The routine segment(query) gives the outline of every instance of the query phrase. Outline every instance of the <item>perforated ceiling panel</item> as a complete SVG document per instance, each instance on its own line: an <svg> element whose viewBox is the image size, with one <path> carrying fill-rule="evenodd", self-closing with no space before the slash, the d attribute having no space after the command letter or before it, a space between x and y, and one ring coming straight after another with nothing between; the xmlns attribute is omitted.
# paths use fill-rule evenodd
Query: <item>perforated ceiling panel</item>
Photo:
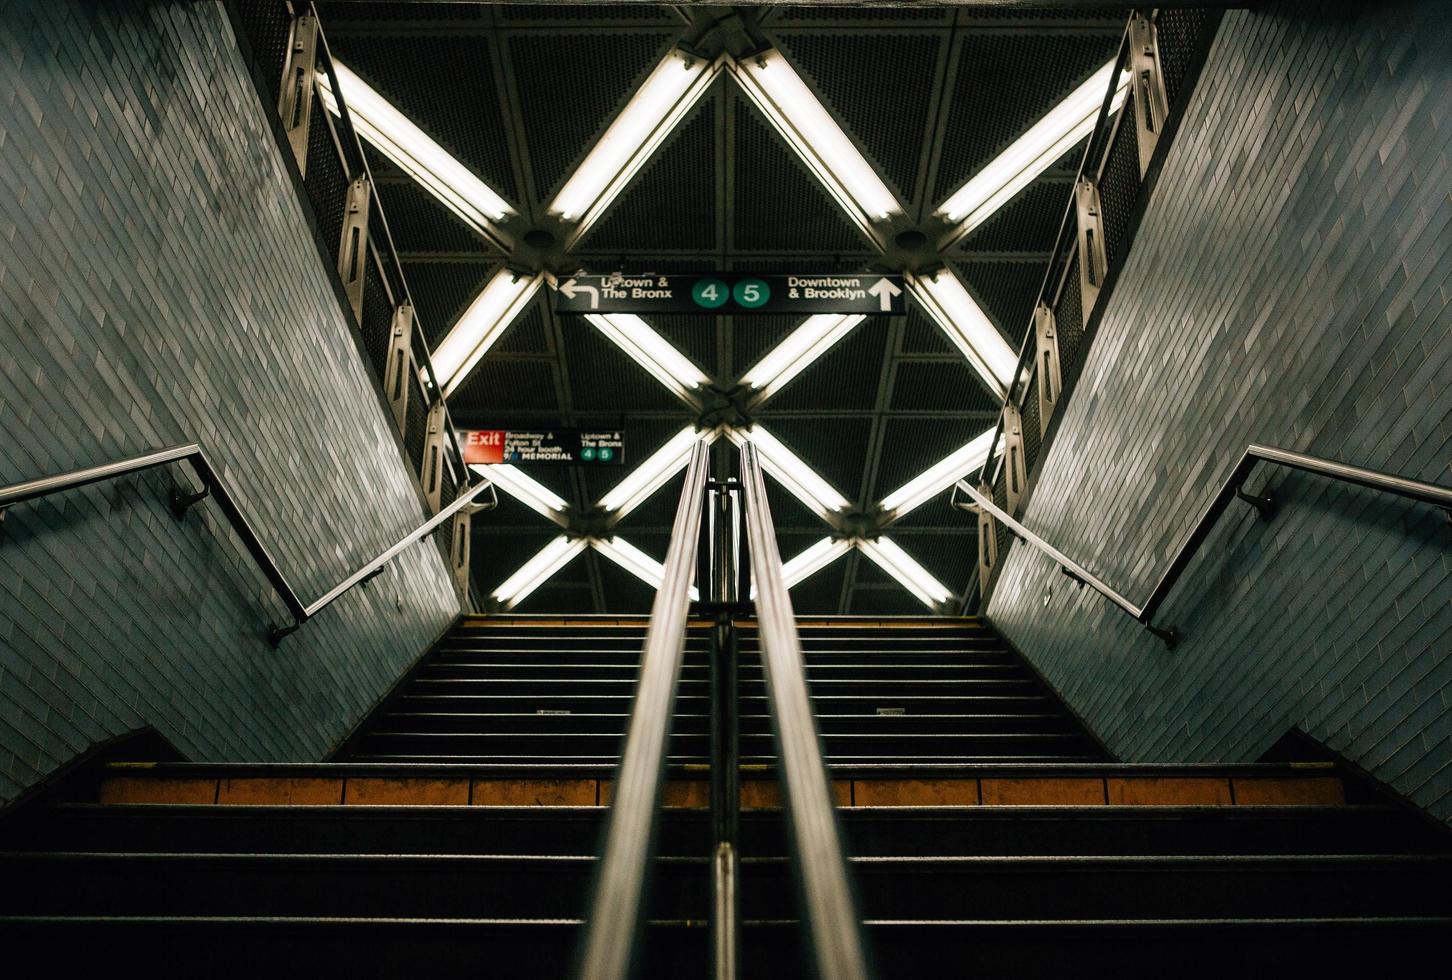
<svg viewBox="0 0 1452 980"><path fill-rule="evenodd" d="M741 250L776 252L806 251L818 253L866 252L867 244L843 216L839 208L774 132L771 125L745 100L735 95L735 142L734 248Z"/></svg>
<svg viewBox="0 0 1452 980"><path fill-rule="evenodd" d="M457 317L487 281L494 269L493 265L481 262L450 262L404 261L404 272L415 304L417 316L424 329L431 351L446 336Z"/></svg>
<svg viewBox="0 0 1452 980"><path fill-rule="evenodd" d="M884 317L872 317L865 321L802 372L770 401L770 408L777 411L789 409L869 409L875 406L890 320Z"/></svg>
<svg viewBox="0 0 1452 980"><path fill-rule="evenodd" d="M878 32L858 35L818 32L782 33L777 37L793 64L801 71L893 185L904 202L912 202L939 67L938 60L945 41L939 32L910 34Z"/></svg>
<svg viewBox="0 0 1452 980"><path fill-rule="evenodd" d="M890 407L897 410L939 411L948 413L997 412L1000 402L986 390L978 375L961 359L943 361L904 361L896 364Z"/></svg>
<svg viewBox="0 0 1452 980"><path fill-rule="evenodd" d="M792 448L823 477L853 502L859 502L873 427L872 419L864 417L842 417L833 419L774 416L768 412L762 414L762 419L773 435Z"/></svg>
<svg viewBox="0 0 1452 980"><path fill-rule="evenodd" d="M1007 34L985 30L964 36L942 136L943 144L934 197L940 201L963 184L1038 119L1110 59L1118 48L1121 22L1111 22L1102 34L1055 35L1046 33Z"/></svg>
<svg viewBox="0 0 1452 980"><path fill-rule="evenodd" d="M510 158L506 126L492 68L493 54L485 38L466 36L351 33L343 29L329 35L336 56L497 192L516 202L520 195ZM330 22L325 8L321 15L326 30ZM384 11L387 5L367 5Z"/></svg>
<svg viewBox="0 0 1452 980"><path fill-rule="evenodd" d="M533 176L533 187L537 201L547 201L601 133L675 38L666 32L623 33L604 41L596 34L530 32L511 36L508 43L509 58L516 77L519 109Z"/></svg>
<svg viewBox="0 0 1452 980"><path fill-rule="evenodd" d="M718 247L719 228L717 224L716 175L717 99L707 97L690 118L677 130L669 144L655 154L649 165L604 218L579 245L582 251L616 251L629 256L641 250L684 249L709 251Z"/></svg>
<svg viewBox="0 0 1452 980"><path fill-rule="evenodd" d="M1017 350L1031 322L1031 317L1045 273L1046 263L1041 257L1019 261L1005 260L974 261L953 263L959 274L1012 348Z"/></svg>

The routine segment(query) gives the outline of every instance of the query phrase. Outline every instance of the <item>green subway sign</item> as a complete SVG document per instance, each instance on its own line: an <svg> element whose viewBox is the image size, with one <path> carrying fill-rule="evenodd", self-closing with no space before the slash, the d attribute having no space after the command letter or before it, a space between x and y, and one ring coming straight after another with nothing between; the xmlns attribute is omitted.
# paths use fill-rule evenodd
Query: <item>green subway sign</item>
<svg viewBox="0 0 1452 980"><path fill-rule="evenodd" d="M576 275L557 283L556 308L559 313L606 313L731 315L752 314L817 314L821 313L899 315L904 312L905 293L901 275L847 274L740 275L732 273L689 275L620 274L602 275Z"/></svg>

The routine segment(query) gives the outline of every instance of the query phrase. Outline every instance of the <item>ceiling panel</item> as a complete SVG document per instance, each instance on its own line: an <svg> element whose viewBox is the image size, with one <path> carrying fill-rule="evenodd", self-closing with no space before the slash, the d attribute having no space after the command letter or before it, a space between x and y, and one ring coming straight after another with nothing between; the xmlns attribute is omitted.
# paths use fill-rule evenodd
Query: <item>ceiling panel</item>
<svg viewBox="0 0 1452 980"><path fill-rule="evenodd" d="M520 197L511 160L509 138L500 94L494 82L492 47L478 36L418 35L402 32L383 34L350 34L345 23L334 31L326 7L319 13L336 56L500 195L517 203ZM378 9L374 16L382 14L385 5L367 5Z"/></svg>
<svg viewBox="0 0 1452 980"><path fill-rule="evenodd" d="M799 374L767 403L769 408L777 411L789 409L870 409L876 405L883 360L885 355L890 321L885 317L871 317L860 324L832 348Z"/></svg>
<svg viewBox="0 0 1452 980"><path fill-rule="evenodd" d="M987 390L980 376L963 361L900 362L896 367L890 408L904 410L928 410L958 413L969 412L997 412L1002 402Z"/></svg>
<svg viewBox="0 0 1452 980"><path fill-rule="evenodd" d="M812 468L852 501L858 504L874 421L866 417L829 419L775 418L763 413L761 423L775 436L795 451Z"/></svg>
<svg viewBox="0 0 1452 980"><path fill-rule="evenodd" d="M527 147L533 171L533 188L537 201L547 201L622 107L675 39L673 34L658 32L573 33L561 34L532 32L510 35L508 46Z"/></svg>
<svg viewBox="0 0 1452 980"><path fill-rule="evenodd" d="M495 268L493 263L413 260L403 261L404 274L414 301L417 317L423 328L430 350L435 349L468 304L492 275Z"/></svg>

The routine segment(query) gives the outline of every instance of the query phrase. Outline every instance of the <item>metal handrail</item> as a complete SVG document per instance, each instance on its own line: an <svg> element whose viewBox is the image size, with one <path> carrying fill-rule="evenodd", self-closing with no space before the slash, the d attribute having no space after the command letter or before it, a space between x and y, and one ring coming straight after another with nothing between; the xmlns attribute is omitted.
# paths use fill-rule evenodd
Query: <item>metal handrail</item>
<svg viewBox="0 0 1452 980"><path fill-rule="evenodd" d="M1003 409L1021 390L1026 391L1030 377L1035 370L1028 366L1036 361L1030 353L1037 347L1033 312L1031 312L1028 325L1021 343L1015 369L1004 394L997 424L979 476L979 482L990 482L989 471L998 457L997 448L1003 428ZM1086 140L1073 185L1075 190L1083 180L1098 138L1113 114L1113 103L1130 49L1130 27L1126 25L1115 59L1115 67L1092 129ZM1078 245L1065 246L1065 236L1069 231L1075 210L1075 197L1072 191L1066 204L1033 309L1044 303L1052 284L1056 293ZM1059 276L1055 275L1062 256L1063 263ZM1101 149L1107 155L1111 139Z"/></svg>
<svg viewBox="0 0 1452 980"><path fill-rule="evenodd" d="M1223 512L1235 498L1255 507L1263 518L1269 518L1275 510L1275 498L1268 492L1256 497L1242 488L1257 463L1265 462L1361 486L1440 507L1452 515L1452 488L1274 447L1250 443L1215 496L1205 508L1143 604L1137 605L1019 522L965 480L957 482L950 502L959 509L982 508L1008 527L1021 540L1047 555L1070 577L1090 586L1173 648L1182 636L1176 627L1161 628L1153 626L1153 618ZM960 490L971 498L974 504L965 504L956 497Z"/></svg>
<svg viewBox="0 0 1452 980"><path fill-rule="evenodd" d="M206 453L198 444L188 443L99 465L68 471L0 488L0 517L11 506L56 493L179 462L187 462L204 489L193 494L174 489L171 502L173 513L180 519L192 505L209 496L215 500L253 558L292 616L292 626L269 625L269 641L274 645L354 587L376 576L394 557L472 503L487 488L494 498L484 509L496 507L499 499L491 483L480 481L435 515L310 604L304 604L239 506Z"/></svg>
<svg viewBox="0 0 1452 980"><path fill-rule="evenodd" d="M345 177L351 178L351 172L356 167L367 180L374 204L369 211L369 221L376 215L382 228L384 241L394 276L417 320L418 316L389 225L361 139L358 135L336 74L332 52L314 4L308 0L306 6L317 26L317 49L337 105L340 125L353 151L354 161L348 159L349 154L338 146ZM420 331L415 330L411 338L412 354L428 380L431 391L425 391L431 405L443 401L443 387L436 375L426 343L419 342ZM444 411L444 427L462 475L460 481L464 486L473 483L477 476L466 463L456 427L446 405Z"/></svg>
<svg viewBox="0 0 1452 980"><path fill-rule="evenodd" d="M803 906L819 977L835 980L864 980L870 973L830 791L829 781L807 689L803 657L790 597L782 575L781 561L756 446L748 441L740 450L751 567L756 588L756 609L769 706L777 742L779 771Z"/></svg>
<svg viewBox="0 0 1452 980"><path fill-rule="evenodd" d="M644 920L646 875L651 861L676 690L684 655L691 582L695 569L704 490L709 462L709 449L704 442L696 442L689 461L660 586L653 602L622 760L614 781L614 794L579 961L578 975L593 980L623 980L629 975L635 945Z"/></svg>

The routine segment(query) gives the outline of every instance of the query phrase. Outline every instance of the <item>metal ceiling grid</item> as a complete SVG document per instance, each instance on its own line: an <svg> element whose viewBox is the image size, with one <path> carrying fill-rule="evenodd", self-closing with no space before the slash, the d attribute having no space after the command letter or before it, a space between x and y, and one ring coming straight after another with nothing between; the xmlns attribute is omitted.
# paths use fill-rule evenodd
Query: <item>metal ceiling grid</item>
<svg viewBox="0 0 1452 980"><path fill-rule="evenodd" d="M750 102L719 82L634 180L574 254L584 268L694 271L702 268L848 270L867 268L878 257ZM523 186L525 200L514 199L528 221L543 213L542 201L582 157L689 19L679 8L408 5L405 15L386 6L326 4L321 9L341 58L348 61L348 45L381 38L476 49L491 72L503 129L489 149L508 163L511 180L495 177L461 148L459 156L500 192ZM964 118L962 51L1015 39L1067 40L1065 61L1094 47L1107 59L1122 27L1122 11L971 12L958 9L831 8L757 11L827 109L892 182L918 215L941 199L923 189L951 182L935 148L958 138L985 154L985 117ZM971 439L989 420L969 408L986 395L979 383L939 402L962 358L918 309L885 322L885 341L866 323L758 413L766 426L860 505L875 500ZM613 345L577 318L556 316L543 292L483 361L501 366L460 391L455 410L481 422L510 418L625 425L632 461L690 421L691 413ZM1006 226L1042 216L1043 208L1000 214L963 243L965 283L1011 338L1028 312L1009 313L1036 263L1034 289L1067 195L1066 173L1051 171L1027 190L1051 202L1052 217L1014 236ZM784 317L653 320L655 330L726 385L799 324ZM650 589L592 550L526 600L521 610L647 609ZM793 591L812 596L813 611L919 612L918 602L855 551ZM910 553L930 540L961 559L956 569L941 555L919 559L952 582L972 572L974 529L935 498L899 523ZM1007 64L991 109L1013 139L1080 79L1025 83L1045 73L1039 64ZM453 217L436 207L436 236L424 231L408 264L450 291L431 305L458 310L468 274L482 266L446 229ZM511 558L493 571L480 567L481 585L503 580L556 532L545 518L517 504L478 524L480 537ZM820 520L774 483L769 492L788 559L827 532ZM630 466L617 471L530 472L583 512ZM675 498L664 489L620 524L638 548L668 524ZM379 90L407 112L410 70L395 69L390 82L374 73ZM457 146L461 136L416 118L444 146ZM410 243L427 222L423 209L404 218ZM838 393L846 387L860 393L845 410ZM527 529L531 546L504 543ZM464 103L445 85L435 86L445 100ZM1026 102L1058 85L1041 107ZM347 24L329 11L355 8Z"/></svg>

